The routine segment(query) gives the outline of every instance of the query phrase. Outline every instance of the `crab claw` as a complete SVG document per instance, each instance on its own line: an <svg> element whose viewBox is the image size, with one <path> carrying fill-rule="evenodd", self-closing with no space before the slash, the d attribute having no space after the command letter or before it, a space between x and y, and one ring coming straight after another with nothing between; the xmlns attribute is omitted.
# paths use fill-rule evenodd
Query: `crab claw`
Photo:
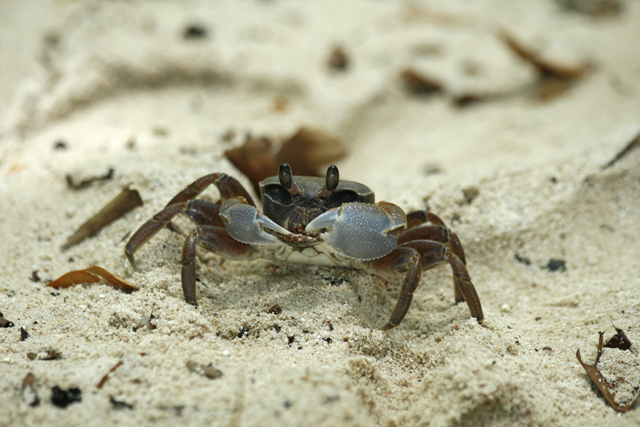
<svg viewBox="0 0 640 427"><path fill-rule="evenodd" d="M261 213L253 206L249 205L243 197L239 196L225 200L221 205L219 214L225 225L226 232L234 239L240 242L250 244L272 244L280 242L275 236L264 231L264 229L269 229L281 234L290 235L290 232L277 224Z"/></svg>
<svg viewBox="0 0 640 427"><path fill-rule="evenodd" d="M377 204L355 203L347 203L326 212L317 217L306 226L305 231L312 232L327 231L320 234L321 238L338 252L348 257L363 260L370 260L382 257L389 253L396 247L399 235L407 226L406 216L400 208L390 203L381 202Z"/></svg>

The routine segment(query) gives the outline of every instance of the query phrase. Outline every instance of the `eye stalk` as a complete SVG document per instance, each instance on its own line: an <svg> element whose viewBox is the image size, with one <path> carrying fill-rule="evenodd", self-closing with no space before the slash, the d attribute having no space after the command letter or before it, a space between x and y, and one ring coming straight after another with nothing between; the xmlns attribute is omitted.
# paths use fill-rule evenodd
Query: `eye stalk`
<svg viewBox="0 0 640 427"><path fill-rule="evenodd" d="M285 189L290 190L293 185L293 180L291 168L287 163L282 163L279 168L279 173L278 175L280 183Z"/></svg>
<svg viewBox="0 0 640 427"><path fill-rule="evenodd" d="M327 171L325 188L329 193L334 191L337 187L339 183L339 173L338 168L334 165L330 165Z"/></svg>

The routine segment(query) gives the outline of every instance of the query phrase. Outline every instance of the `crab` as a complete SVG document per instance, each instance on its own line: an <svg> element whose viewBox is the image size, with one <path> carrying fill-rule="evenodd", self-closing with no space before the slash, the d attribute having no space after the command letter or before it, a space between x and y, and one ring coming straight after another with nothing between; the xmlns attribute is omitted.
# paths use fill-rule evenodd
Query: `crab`
<svg viewBox="0 0 640 427"><path fill-rule="evenodd" d="M466 301L472 317L480 323L484 320L481 303L467 271L464 250L458 237L435 214L421 210L407 214L395 204L383 201L375 203L375 193L363 184L339 179L338 169L334 164L328 168L326 178L301 176L293 176L290 166L286 163L281 165L277 176L267 178L260 183L263 212L259 211L251 196L238 180L224 173L215 173L199 178L174 197L166 206L138 229L126 244L125 253L135 271L139 271L133 253L165 226L177 232L171 220L179 214L185 214L197 225L186 237L182 254L182 286L186 302L196 306L196 245L230 260L251 260L261 258L273 261L361 269L369 273L384 277L404 274L404 280L397 303L388 322L380 329L387 330L400 324L409 308L422 272L448 262L452 270L456 303ZM222 200L217 203L195 198L211 185L216 185Z"/></svg>

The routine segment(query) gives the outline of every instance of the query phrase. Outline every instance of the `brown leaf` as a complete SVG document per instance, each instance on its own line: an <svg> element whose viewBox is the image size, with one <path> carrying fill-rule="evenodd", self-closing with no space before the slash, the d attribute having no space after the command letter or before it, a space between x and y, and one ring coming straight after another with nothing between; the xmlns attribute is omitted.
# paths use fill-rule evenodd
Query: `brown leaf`
<svg viewBox="0 0 640 427"><path fill-rule="evenodd" d="M576 356L579 361L591 379L603 395L609 404L618 412L625 412L630 410L638 399L640 395L636 397L633 401L625 403L624 405L617 404L615 400L615 383L627 383L624 379L619 378L613 384L604 377L597 367L597 365L603 353L603 337L604 333L600 333L597 356L594 365L586 365L582 360L579 348L577 351Z"/></svg>
<svg viewBox="0 0 640 427"><path fill-rule="evenodd" d="M277 172L278 168L278 164L271 152L271 142L266 138L253 138L249 137L241 147L225 151L224 153L228 160L232 162L241 172L247 176L253 185L254 191L260 195L259 182L270 176L274 176Z"/></svg>
<svg viewBox="0 0 640 427"><path fill-rule="evenodd" d="M75 285L85 283L96 283L102 281L104 281L111 285L115 288L121 290L126 293L130 293L139 290L139 288L116 276L104 269L98 266L94 266L83 270L78 270L72 271L47 284L48 287L52 287L56 289L65 288Z"/></svg>
<svg viewBox="0 0 640 427"><path fill-rule="evenodd" d="M83 224L67 241L60 249L65 250L98 232L100 229L121 217L136 207L144 205L137 190L132 190L125 188L119 195L106 205L103 209L90 219Z"/></svg>
<svg viewBox="0 0 640 427"><path fill-rule="evenodd" d="M340 46L336 46L331 52L329 56L328 62L328 66L332 69L336 71L346 71L349 66L349 59L344 49Z"/></svg>
<svg viewBox="0 0 640 427"><path fill-rule="evenodd" d="M640 148L640 133L638 133L614 158L602 167L603 170L611 167L612 166L624 157L628 155L631 151L635 149Z"/></svg>
<svg viewBox="0 0 640 427"><path fill-rule="evenodd" d="M346 154L346 150L339 140L320 130L302 126L297 132L284 142L275 157L276 164L288 163L295 175L306 176L324 176L326 172L318 168L341 158ZM277 168L276 168L269 176L277 175Z"/></svg>
<svg viewBox="0 0 640 427"><path fill-rule="evenodd" d="M296 133L284 142L276 154L271 153L272 143L266 138L248 138L241 147L225 151L225 156L244 174L249 178L256 194L260 194L259 183L266 178L277 175L279 164L288 163L295 175L310 176L324 176L324 171L319 171L317 167L327 164L344 156L346 152L340 141L319 130L305 127L301 127Z"/></svg>
<svg viewBox="0 0 640 427"><path fill-rule="evenodd" d="M199 363L192 361L188 361L186 365L189 371L205 376L211 379L215 379L220 377L224 374L219 370L210 365L199 364Z"/></svg>
<svg viewBox="0 0 640 427"><path fill-rule="evenodd" d="M123 364L123 361L120 361L115 365L103 376L101 380L97 386L98 389L101 389L104 385L108 379L110 374Z"/></svg>
<svg viewBox="0 0 640 427"><path fill-rule="evenodd" d="M571 66L559 65L543 59L529 48L518 41L505 31L499 34L500 39L504 42L509 49L522 59L534 66L537 70L540 77L538 89L538 95L540 99L547 100L552 98L562 93L569 88L572 82L584 76L590 65L585 63L581 65Z"/></svg>
<svg viewBox="0 0 640 427"><path fill-rule="evenodd" d="M21 394L23 398L28 402L30 406L37 406L40 402L40 401L35 388L34 389L35 376L33 373L29 372L23 380L21 388Z"/></svg>
<svg viewBox="0 0 640 427"><path fill-rule="evenodd" d="M76 190L81 190L87 188L95 182L101 181L105 181L113 179L114 173L115 172L113 168L110 168L106 174L102 176L96 176L85 179L78 183L75 183L73 178L70 174L66 175L66 179L67 183L69 189Z"/></svg>
<svg viewBox="0 0 640 427"><path fill-rule="evenodd" d="M14 323L2 317L2 315L0 312L0 327L5 328L7 328L14 327Z"/></svg>
<svg viewBox="0 0 640 427"><path fill-rule="evenodd" d="M579 78L587 71L588 67L586 64L571 67L554 64L549 61L543 59L519 42L514 39L511 35L503 31L499 36L508 47L521 58L536 67L540 73L552 75L561 78Z"/></svg>
<svg viewBox="0 0 640 427"><path fill-rule="evenodd" d="M443 85L438 81L433 78L421 73L416 72L414 69L408 68L401 71L401 77L404 82L407 89L412 93L418 95L427 95L443 91Z"/></svg>
<svg viewBox="0 0 640 427"><path fill-rule="evenodd" d="M275 304L266 311L271 314L278 315L282 313L282 311L281 307L277 304Z"/></svg>
<svg viewBox="0 0 640 427"><path fill-rule="evenodd" d="M22 384L21 389L23 392L27 387L32 386L32 385L35 381L35 376L33 373L29 372L25 377Z"/></svg>
<svg viewBox="0 0 640 427"><path fill-rule="evenodd" d="M622 329L615 327L617 333L603 346L606 348L616 348L622 350L628 350L631 348L632 344Z"/></svg>

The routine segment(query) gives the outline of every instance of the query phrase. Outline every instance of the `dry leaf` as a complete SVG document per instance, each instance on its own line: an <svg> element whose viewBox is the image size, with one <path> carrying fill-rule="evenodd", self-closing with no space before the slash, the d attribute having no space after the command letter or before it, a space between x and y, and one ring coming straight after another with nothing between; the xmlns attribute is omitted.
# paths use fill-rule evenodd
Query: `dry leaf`
<svg viewBox="0 0 640 427"><path fill-rule="evenodd" d="M94 182L105 181L113 179L114 173L115 172L113 168L110 168L106 174L102 176L96 176L85 179L78 183L75 183L73 178L70 174L66 175L66 179L67 183L69 189L76 190L81 190L86 188L93 184Z"/></svg>
<svg viewBox="0 0 640 427"><path fill-rule="evenodd" d="M319 168L343 157L347 152L339 140L320 130L302 126L296 133L283 143L279 151L275 156L276 164L288 163L295 175L306 176L325 176L326 171ZM270 176L276 175L277 168L269 175Z"/></svg>
<svg viewBox="0 0 640 427"><path fill-rule="evenodd" d="M346 71L349 65L349 59L344 49L340 46L336 46L331 52L329 56L328 62L328 66L332 69L336 71Z"/></svg>
<svg viewBox="0 0 640 427"><path fill-rule="evenodd" d="M131 293L140 289L139 288L114 275L106 270L98 266L94 266L83 270L76 270L65 274L59 278L47 284L48 287L52 287L56 289L65 288L79 284L88 283L95 283L104 281L111 285L115 288L121 290L126 293Z"/></svg>
<svg viewBox="0 0 640 427"><path fill-rule="evenodd" d="M602 167L603 170L609 168L631 152L631 151L635 149L640 148L640 133L638 133L614 158Z"/></svg>
<svg viewBox="0 0 640 427"><path fill-rule="evenodd" d="M137 190L132 190L125 188L119 195L106 205L103 209L90 219L83 224L67 241L60 249L65 250L98 232L100 229L121 217L136 207L144 205Z"/></svg>
<svg viewBox="0 0 640 427"><path fill-rule="evenodd" d="M5 328L7 328L14 327L14 323L8 320L3 317L2 313L0 313L0 327Z"/></svg>
<svg viewBox="0 0 640 427"><path fill-rule="evenodd" d="M123 364L123 361L120 361L115 365L103 376L101 380L97 386L98 389L101 389L104 385L108 379L111 373L112 373L119 367Z"/></svg>
<svg viewBox="0 0 640 427"><path fill-rule="evenodd" d="M199 364L199 363L192 361L188 361L186 365L189 371L205 376L211 379L215 379L220 377L224 374L219 370L210 365Z"/></svg>
<svg viewBox="0 0 640 427"><path fill-rule="evenodd" d="M597 365L603 353L603 337L604 333L600 333L597 356L594 365L588 365L583 362L580 354L580 350L577 350L576 356L583 367L591 379L603 395L609 404L618 412L626 412L631 409L640 396L638 396L632 401L621 404L616 403L615 398L615 394L616 384L627 383L627 381L622 378L618 378L612 383L607 380L602 374L597 367Z"/></svg>
<svg viewBox="0 0 640 427"><path fill-rule="evenodd" d="M632 345L630 341L622 329L615 327L617 333L603 346L606 348L616 348L622 350L629 350Z"/></svg>
<svg viewBox="0 0 640 427"><path fill-rule="evenodd" d="M35 375L30 372L24 377L21 389L21 394L24 400L31 406L35 406L39 405L40 401L34 386L35 379Z"/></svg>
<svg viewBox="0 0 640 427"><path fill-rule="evenodd" d="M503 31L499 35L502 41L506 44L508 48L522 59L534 66L537 70L540 78L538 89L538 94L539 98L546 100L550 99L564 92L576 80L584 76L589 67L586 63L578 66L566 66L555 64L541 58L529 48L517 41L509 34Z"/></svg>
<svg viewBox="0 0 640 427"><path fill-rule="evenodd" d="M279 165L283 163L288 163L295 175L308 176L324 176L324 171L319 171L319 167L327 164L344 156L346 151L339 140L328 135L322 131L302 126L297 132L283 143L279 151L273 155L271 148L273 144L266 138L247 138L243 146L225 151L225 156L244 174L249 178L256 194L260 194L259 182L277 174Z"/></svg>
<svg viewBox="0 0 640 427"><path fill-rule="evenodd" d="M417 95L427 95L443 91L443 87L440 82L422 73L418 73L413 69L410 68L402 70L401 77L405 84L405 85L410 92Z"/></svg>
<svg viewBox="0 0 640 427"><path fill-rule="evenodd" d="M247 176L253 185L254 190L256 194L260 194L258 183L268 177L276 174L278 169L278 165L271 151L271 142L266 138L256 138L248 137L243 146L225 151L224 153L228 160L232 162L243 174Z"/></svg>

